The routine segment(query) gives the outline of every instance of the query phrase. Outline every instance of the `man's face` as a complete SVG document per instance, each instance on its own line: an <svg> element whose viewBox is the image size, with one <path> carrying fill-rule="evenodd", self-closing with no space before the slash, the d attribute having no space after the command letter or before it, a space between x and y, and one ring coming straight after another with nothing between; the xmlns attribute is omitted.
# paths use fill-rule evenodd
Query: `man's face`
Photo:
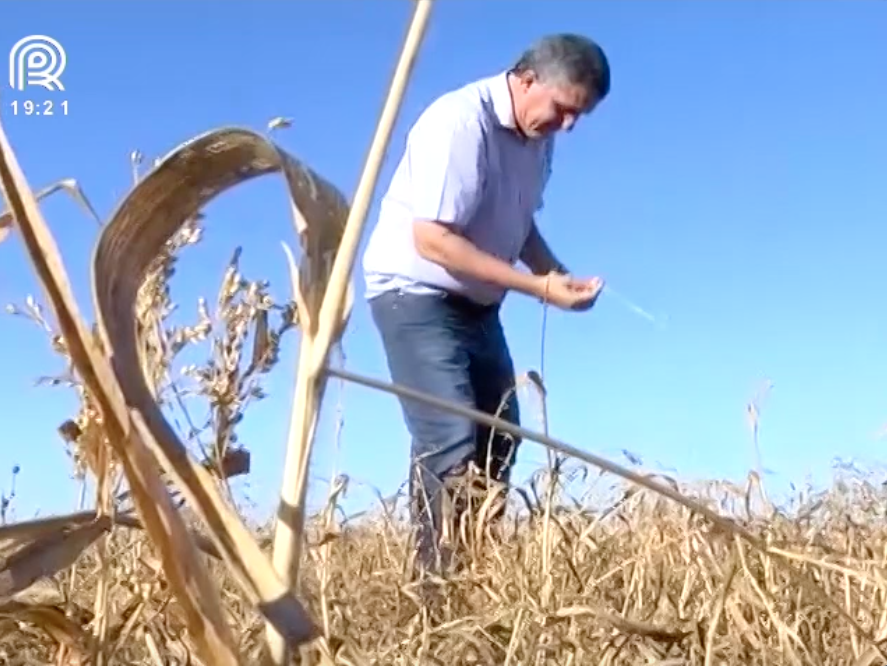
<svg viewBox="0 0 887 666"><path fill-rule="evenodd" d="M515 110L522 131L530 138L539 138L560 131L570 131L581 116L591 112L597 102L583 85L560 85L541 83L531 71L521 75L518 86L521 92L520 101Z"/></svg>

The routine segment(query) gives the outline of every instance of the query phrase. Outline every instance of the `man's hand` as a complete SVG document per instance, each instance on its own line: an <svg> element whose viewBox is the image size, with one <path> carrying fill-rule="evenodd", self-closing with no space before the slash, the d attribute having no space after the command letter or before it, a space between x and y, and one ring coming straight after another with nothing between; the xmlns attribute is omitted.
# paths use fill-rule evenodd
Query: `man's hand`
<svg viewBox="0 0 887 666"><path fill-rule="evenodd" d="M563 310L578 311L586 311L593 307L605 284L603 278L597 277L583 280L574 278L570 276L552 272L546 276L546 292L544 300Z"/></svg>

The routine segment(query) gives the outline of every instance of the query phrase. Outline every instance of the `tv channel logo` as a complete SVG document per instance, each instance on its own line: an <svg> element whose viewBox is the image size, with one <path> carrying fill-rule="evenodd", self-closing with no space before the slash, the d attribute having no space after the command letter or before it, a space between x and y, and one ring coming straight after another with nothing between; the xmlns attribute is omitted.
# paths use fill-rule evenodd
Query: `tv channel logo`
<svg viewBox="0 0 887 666"><path fill-rule="evenodd" d="M51 91L65 91L61 78L67 63L66 52L60 43L53 38L45 35L29 35L15 43L9 53L9 83L14 90L23 91L29 87L42 87Z"/></svg>

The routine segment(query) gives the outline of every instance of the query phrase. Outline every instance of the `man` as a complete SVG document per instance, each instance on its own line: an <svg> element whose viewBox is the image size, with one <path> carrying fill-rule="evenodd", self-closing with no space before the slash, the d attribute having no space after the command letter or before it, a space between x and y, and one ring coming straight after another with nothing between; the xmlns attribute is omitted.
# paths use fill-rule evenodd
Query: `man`
<svg viewBox="0 0 887 666"><path fill-rule="evenodd" d="M549 174L556 132L569 130L610 92L609 64L600 46L581 35L562 34L545 37L525 52L512 69L444 94L429 105L410 130L403 155L381 204L380 216L362 259L371 313L382 340L393 382L519 423L514 367L499 318L500 305L507 291L516 291L566 310L581 311L591 309L603 286L602 279L575 280L555 257L534 222ZM401 407L412 441L410 486L413 521L417 523L420 563L439 572L443 564L438 549L442 526L445 483L474 464L495 480L507 485L518 442L506 435L491 437L488 429L413 400L402 399ZM530 272L514 267L520 260Z"/></svg>

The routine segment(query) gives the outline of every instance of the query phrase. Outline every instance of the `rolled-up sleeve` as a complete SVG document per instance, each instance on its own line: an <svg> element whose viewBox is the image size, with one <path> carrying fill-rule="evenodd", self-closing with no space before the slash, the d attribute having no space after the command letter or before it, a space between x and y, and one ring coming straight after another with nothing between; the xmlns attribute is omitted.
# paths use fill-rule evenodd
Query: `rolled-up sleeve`
<svg viewBox="0 0 887 666"><path fill-rule="evenodd" d="M407 149L409 163L410 205L414 219L433 220L463 228L476 212L483 194L486 166L485 136L481 122L477 117L442 108L431 108L416 124L409 134Z"/></svg>

